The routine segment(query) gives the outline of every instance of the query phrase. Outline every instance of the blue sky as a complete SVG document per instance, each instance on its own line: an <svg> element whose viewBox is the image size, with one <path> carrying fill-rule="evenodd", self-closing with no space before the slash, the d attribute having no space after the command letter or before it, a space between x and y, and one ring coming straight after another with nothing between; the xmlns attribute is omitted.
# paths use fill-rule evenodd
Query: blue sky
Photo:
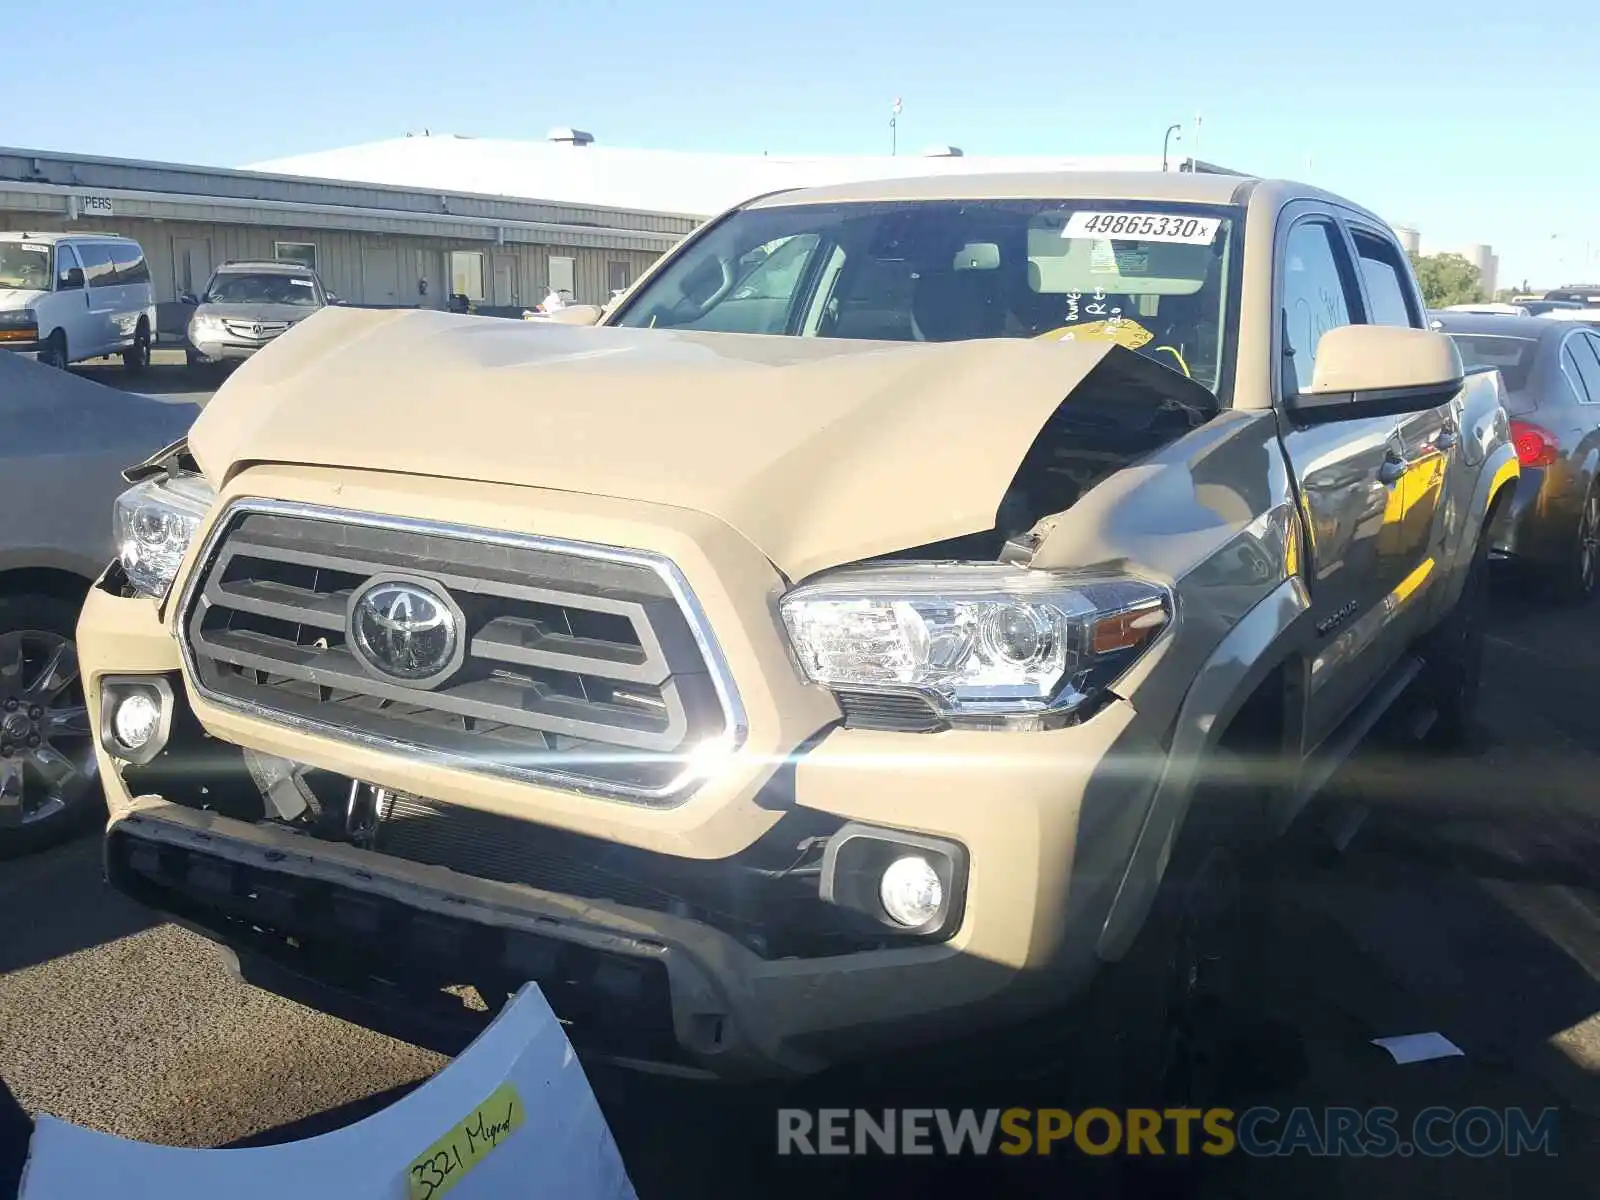
<svg viewBox="0 0 1600 1200"><path fill-rule="evenodd" d="M58 80L0 122L0 144L229 166L400 135L410 129L538 139L550 125L577 124L610 145L756 152L885 153L891 100L902 95L901 149L951 142L973 153L1158 154L1165 126L1203 114L1200 156L1248 172L1308 179L1422 231L1425 251L1489 241L1501 256L1501 281L1547 285L1600 275L1600 27L1579 8L1497 2L1300 4L1100 3L940 0L896 4L817 0L783 7L714 0L462 1L278 0L269 5L71 0L72 27L94 33L118 79L116 91ZM26 0L0 0L0 13L31 7Z"/></svg>

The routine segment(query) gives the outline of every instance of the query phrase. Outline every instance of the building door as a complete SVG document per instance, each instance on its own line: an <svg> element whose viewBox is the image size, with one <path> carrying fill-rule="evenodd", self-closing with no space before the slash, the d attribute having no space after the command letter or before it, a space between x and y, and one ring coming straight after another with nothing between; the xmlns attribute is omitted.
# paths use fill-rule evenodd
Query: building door
<svg viewBox="0 0 1600 1200"><path fill-rule="evenodd" d="M174 236L172 240L173 249L174 295L180 297L187 293L198 296L209 280L212 270L211 248L209 238L181 237Z"/></svg>
<svg viewBox="0 0 1600 1200"><path fill-rule="evenodd" d="M518 303L516 280L516 260L513 256L496 254L493 259L493 282L494 294L493 303L497 305L512 306Z"/></svg>
<svg viewBox="0 0 1600 1200"><path fill-rule="evenodd" d="M406 303L400 293L398 258L395 247L388 245L365 245L362 249L362 302L369 305L382 306L398 306Z"/></svg>

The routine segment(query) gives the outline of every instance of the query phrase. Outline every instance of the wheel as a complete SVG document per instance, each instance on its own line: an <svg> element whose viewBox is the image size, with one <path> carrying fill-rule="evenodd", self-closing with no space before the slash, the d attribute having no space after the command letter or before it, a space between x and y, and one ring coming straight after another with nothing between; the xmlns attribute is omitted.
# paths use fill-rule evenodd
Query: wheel
<svg viewBox="0 0 1600 1200"><path fill-rule="evenodd" d="M1421 697L1434 709L1435 718L1423 740L1436 749L1451 750L1464 748L1474 739L1490 601L1487 522L1480 534L1459 598L1450 613L1423 640L1420 649L1424 665L1419 684Z"/></svg>
<svg viewBox="0 0 1600 1200"><path fill-rule="evenodd" d="M125 370L134 373L141 373L149 367L151 356L151 339L148 325L141 320L136 330L133 345L122 353L122 360Z"/></svg>
<svg viewBox="0 0 1600 1200"><path fill-rule="evenodd" d="M38 354L38 360L41 364L58 369L65 369L68 364L68 350L65 332L59 329L52 332L46 339Z"/></svg>
<svg viewBox="0 0 1600 1200"><path fill-rule="evenodd" d="M73 640L79 605L56 596L29 594L0 597L0 859L35 851L62 841L90 825L103 811L91 732Z"/></svg>
<svg viewBox="0 0 1600 1200"><path fill-rule="evenodd" d="M1090 987L1094 1025L1114 1040L1115 1071L1132 1104L1186 1104L1203 1108L1225 1100L1241 1042L1240 1004L1247 972L1246 895L1260 840L1245 831L1225 796L1200 794L1191 805L1152 909L1125 959L1105 967Z"/></svg>
<svg viewBox="0 0 1600 1200"><path fill-rule="evenodd" d="M1557 592L1563 599L1580 603L1593 598L1600 573L1600 488L1592 483L1586 494L1578 518L1569 560L1558 572L1554 581Z"/></svg>

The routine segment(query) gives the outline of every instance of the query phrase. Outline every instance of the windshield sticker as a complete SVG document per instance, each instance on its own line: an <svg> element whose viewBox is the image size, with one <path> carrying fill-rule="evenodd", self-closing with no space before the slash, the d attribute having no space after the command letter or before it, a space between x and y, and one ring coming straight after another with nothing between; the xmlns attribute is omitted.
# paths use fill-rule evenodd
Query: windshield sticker
<svg viewBox="0 0 1600 1200"><path fill-rule="evenodd" d="M1220 218L1148 213L1078 211L1071 215L1062 230L1062 238L1108 238L1125 241L1168 242L1198 245L1212 245L1221 224Z"/></svg>
<svg viewBox="0 0 1600 1200"><path fill-rule="evenodd" d="M22 249L28 251L48 255L50 248L48 245L24 242L20 244Z"/></svg>
<svg viewBox="0 0 1600 1200"><path fill-rule="evenodd" d="M1069 325L1038 335L1036 340L1069 341L1111 342L1132 350L1138 350L1153 340L1154 335L1136 321L1120 317Z"/></svg>
<svg viewBox="0 0 1600 1200"><path fill-rule="evenodd" d="M313 287L313 282L309 279L291 278L289 281L292 285L302 287L309 288Z"/></svg>
<svg viewBox="0 0 1600 1200"><path fill-rule="evenodd" d="M1108 240L1095 240L1091 245L1089 268L1090 274L1118 274L1118 268L1113 243Z"/></svg>

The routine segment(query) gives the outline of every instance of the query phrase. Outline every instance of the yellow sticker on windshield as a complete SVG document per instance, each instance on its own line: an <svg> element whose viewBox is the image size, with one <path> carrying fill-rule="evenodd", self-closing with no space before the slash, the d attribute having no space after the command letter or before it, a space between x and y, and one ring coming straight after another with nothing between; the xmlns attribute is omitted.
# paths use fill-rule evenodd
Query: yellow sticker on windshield
<svg viewBox="0 0 1600 1200"><path fill-rule="evenodd" d="M448 1193L462 1177L511 1136L525 1121L525 1111L520 1097L512 1084L506 1081L409 1165L406 1172L408 1200L433 1200Z"/></svg>
<svg viewBox="0 0 1600 1200"><path fill-rule="evenodd" d="M1153 340L1154 335L1137 322L1123 318L1118 320L1100 320L1064 326L1039 335L1037 340L1113 342L1135 351Z"/></svg>

